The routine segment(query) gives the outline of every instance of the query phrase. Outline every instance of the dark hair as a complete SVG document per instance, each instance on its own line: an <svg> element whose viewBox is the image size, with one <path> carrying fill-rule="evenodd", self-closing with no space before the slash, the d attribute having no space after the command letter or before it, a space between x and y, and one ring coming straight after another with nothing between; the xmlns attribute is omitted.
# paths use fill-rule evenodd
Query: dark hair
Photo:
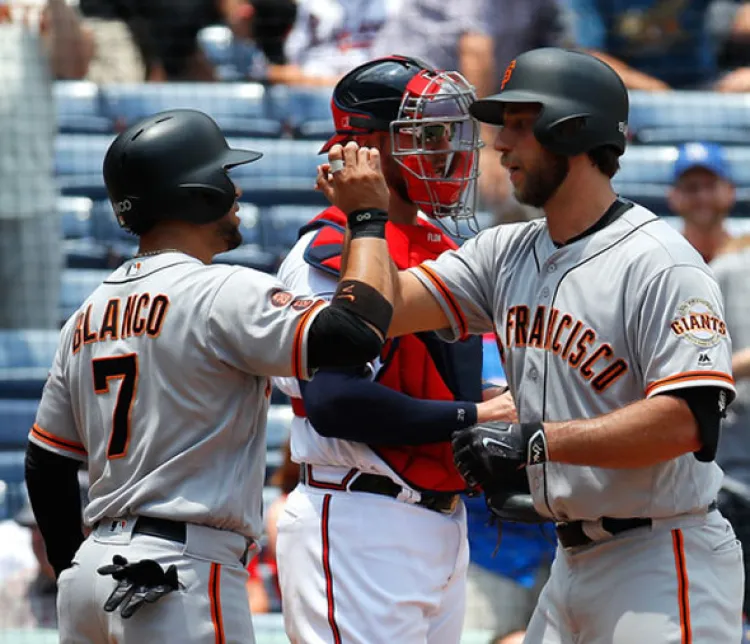
<svg viewBox="0 0 750 644"><path fill-rule="evenodd" d="M604 145L590 150L587 154L593 165L597 167L604 175L611 179L620 170L620 164L619 160L620 154L619 150L613 146L609 145Z"/></svg>

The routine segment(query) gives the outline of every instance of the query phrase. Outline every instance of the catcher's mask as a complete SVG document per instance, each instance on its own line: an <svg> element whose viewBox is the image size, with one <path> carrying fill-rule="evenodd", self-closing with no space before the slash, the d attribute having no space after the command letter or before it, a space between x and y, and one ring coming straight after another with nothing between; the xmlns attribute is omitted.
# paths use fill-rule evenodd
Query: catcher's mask
<svg viewBox="0 0 750 644"><path fill-rule="evenodd" d="M413 77L406 87L397 116L390 124L391 155L402 169L409 197L423 213L433 218L451 235L465 237L461 224L465 223L471 233L480 231L475 215L477 195L476 186L478 175L478 155L480 147L479 125L469 114L469 108L476 98L474 90L462 75L456 72L431 72L425 69Z"/></svg>
<svg viewBox="0 0 750 644"><path fill-rule="evenodd" d="M392 157L399 167L407 189L407 195L425 215L435 219L450 234L457 237L467 237L466 231L477 233L479 228L474 215L478 171L479 125L469 113L469 106L477 99L474 91L465 78L456 72L437 71L418 59L397 55L373 60L354 68L339 81L333 91L331 106L336 133L321 149L322 154L335 144L361 138L375 132L389 132Z"/></svg>

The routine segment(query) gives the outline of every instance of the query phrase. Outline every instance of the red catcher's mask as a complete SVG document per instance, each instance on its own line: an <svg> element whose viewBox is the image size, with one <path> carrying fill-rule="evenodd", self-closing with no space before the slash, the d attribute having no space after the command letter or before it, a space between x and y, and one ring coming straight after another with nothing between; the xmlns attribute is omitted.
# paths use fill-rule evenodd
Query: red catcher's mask
<svg viewBox="0 0 750 644"><path fill-rule="evenodd" d="M477 197L478 157L480 147L479 124L469 115L469 106L477 99L474 90L459 72L438 72L422 71L411 79L404 94L397 119L390 124L391 155L401 168L410 199L428 216L435 219L451 235L465 238L465 227L472 233L478 232L475 210Z"/></svg>

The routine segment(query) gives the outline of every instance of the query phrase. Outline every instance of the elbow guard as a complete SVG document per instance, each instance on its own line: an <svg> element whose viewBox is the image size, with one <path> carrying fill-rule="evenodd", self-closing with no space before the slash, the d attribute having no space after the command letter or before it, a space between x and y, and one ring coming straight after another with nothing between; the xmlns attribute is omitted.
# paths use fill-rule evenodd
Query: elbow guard
<svg viewBox="0 0 750 644"><path fill-rule="evenodd" d="M686 401L697 423L702 446L700 450L693 453L697 461L706 462L713 461L716 455L720 433L721 421L726 414L727 400L727 391L717 387L693 387L667 392L671 395L681 398Z"/></svg>
<svg viewBox="0 0 750 644"><path fill-rule="evenodd" d="M372 360L378 356L383 346L383 339L356 315L346 308L331 305L321 311L310 326L308 338L308 365L309 369L348 367L357 367Z"/></svg>

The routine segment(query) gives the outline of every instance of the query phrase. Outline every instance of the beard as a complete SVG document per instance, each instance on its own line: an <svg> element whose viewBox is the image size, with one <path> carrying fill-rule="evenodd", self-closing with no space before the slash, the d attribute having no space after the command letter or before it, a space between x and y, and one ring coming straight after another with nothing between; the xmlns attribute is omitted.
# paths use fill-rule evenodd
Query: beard
<svg viewBox="0 0 750 644"><path fill-rule="evenodd" d="M536 171L525 171L525 184L515 190L515 197L520 203L541 209L551 198L568 175L569 169L569 161L567 157L550 153L546 155L545 160Z"/></svg>
<svg viewBox="0 0 750 644"><path fill-rule="evenodd" d="M226 247L224 252L236 249L238 247L242 244L243 240L242 235L238 226L230 220L219 220L217 227L217 234L223 241Z"/></svg>

